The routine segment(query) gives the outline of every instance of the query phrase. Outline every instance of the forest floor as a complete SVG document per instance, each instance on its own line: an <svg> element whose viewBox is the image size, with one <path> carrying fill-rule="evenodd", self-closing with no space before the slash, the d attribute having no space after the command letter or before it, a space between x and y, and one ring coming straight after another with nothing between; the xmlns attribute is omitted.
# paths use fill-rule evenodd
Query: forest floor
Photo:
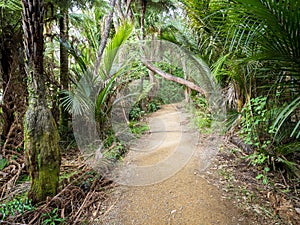
<svg viewBox="0 0 300 225"><path fill-rule="evenodd" d="M136 146L141 145L144 152L130 151L124 160L126 165L132 163L142 166L158 165L160 161L172 155L177 147L182 144L187 144L186 148L194 148L194 154L183 167L178 169L176 165L180 160L180 155L175 161L172 175L162 174L160 167L150 173L143 172L139 178L148 185L139 184L135 178L116 186L110 196L106 210L98 220L98 223L108 225L125 225L129 224L142 225L184 224L193 225L205 225L222 224L226 225L261 224L298 224L299 215L296 211L292 211L287 201L281 211L274 212L271 199L273 195L265 185L261 185L255 178L255 174L248 171L246 163L237 162L234 154L229 151L230 147L226 146L214 156L215 160L210 157L202 157L208 152L215 152L215 147L208 135L200 134L195 147L188 139L188 143L182 140L190 118L181 108L173 105L166 105L148 118L151 134L147 134L138 141ZM288 216L282 216L286 222L279 218L278 212ZM155 132L160 127L166 132ZM147 145L151 151L146 151ZM146 180L152 181L147 184ZM134 186L129 185L131 181ZM162 177L157 177L159 173Z"/></svg>
<svg viewBox="0 0 300 225"><path fill-rule="evenodd" d="M192 123L194 116L186 112L185 108L179 105L164 105L160 110L147 116L146 120L151 129L131 144L128 152L112 172L104 176L95 171L86 161L78 149L73 148L63 152L59 193L40 205L34 207L29 203L22 203L19 199L26 194L30 186L28 179L21 180L29 176L20 166L18 171L10 163L1 174L9 174L0 179L2 195L0 210L0 224L46 224L50 221L60 224L63 220L65 224L142 225L162 225L166 224L175 225L215 225L295 225L300 224L300 211L299 182L295 179L290 178L281 170L268 172L268 184L263 184L256 176L262 173L262 168L250 165L248 157L244 152L228 142L225 137L210 133L200 132L193 128ZM1 220L5 209L12 212L6 215L5 220ZM21 159L23 155L12 152ZM30 208L23 213L25 205ZM17 161L10 160L17 165Z"/></svg>

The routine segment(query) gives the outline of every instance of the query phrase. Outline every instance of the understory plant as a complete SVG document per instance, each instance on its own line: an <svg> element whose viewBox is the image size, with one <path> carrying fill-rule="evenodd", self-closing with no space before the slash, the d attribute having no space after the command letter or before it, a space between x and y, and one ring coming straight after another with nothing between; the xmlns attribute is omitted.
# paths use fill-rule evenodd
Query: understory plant
<svg viewBox="0 0 300 225"><path fill-rule="evenodd" d="M35 209L31 202L28 198L14 198L14 199L6 203L1 204L0 207L0 218L1 220L5 220L7 217L11 216L13 217L18 214L22 214L26 211L32 211Z"/></svg>
<svg viewBox="0 0 300 225"><path fill-rule="evenodd" d="M290 138L288 133L284 134L280 137L276 131L276 119L281 112L282 112L280 108L274 105L270 106L267 97L263 96L259 96L250 100L241 111L241 119L240 126L241 124L240 134L246 144L250 145L254 149L254 153L246 157L246 158L250 160L250 164L256 167L260 172L256 178L261 179L264 184L268 183L267 173L272 169L274 170L283 167L294 175L299 176L299 165L297 164L296 153L300 151L300 142L296 139ZM282 133L284 133L283 129Z"/></svg>
<svg viewBox="0 0 300 225"><path fill-rule="evenodd" d="M205 97L196 95L197 96L193 96L191 100L192 102L192 110L194 115L193 122L200 131L202 133L210 133L211 131L211 127L213 120L211 113L209 110L209 107L207 101Z"/></svg>
<svg viewBox="0 0 300 225"><path fill-rule="evenodd" d="M58 214L58 208L54 208L51 212L46 213L42 215L43 219L42 225L57 225L64 224L64 218L61 218Z"/></svg>

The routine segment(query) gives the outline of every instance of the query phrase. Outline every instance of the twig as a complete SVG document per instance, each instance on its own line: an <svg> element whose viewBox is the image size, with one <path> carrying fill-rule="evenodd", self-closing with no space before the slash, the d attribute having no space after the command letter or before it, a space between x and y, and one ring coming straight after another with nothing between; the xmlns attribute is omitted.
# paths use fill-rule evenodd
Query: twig
<svg viewBox="0 0 300 225"><path fill-rule="evenodd" d="M103 218L109 213L119 200L121 198L119 197L109 208L105 211L101 217Z"/></svg>
<svg viewBox="0 0 300 225"><path fill-rule="evenodd" d="M84 207L86 203L95 192L95 189L92 193L90 192L89 192L81 205L74 217L75 217L75 218L74 224L76 224L77 220L78 222L79 217L81 214L81 212Z"/></svg>
<svg viewBox="0 0 300 225"><path fill-rule="evenodd" d="M279 170L280 173L285 185L287 186L285 187L289 187L289 185L287 183L281 170Z"/></svg>
<svg viewBox="0 0 300 225"><path fill-rule="evenodd" d="M51 203L63 193L76 181L85 175L85 173L84 173L76 179L74 180L69 184L55 196L40 209L39 212L41 212L49 206L50 204ZM29 223L29 224L33 224L33 222L41 215L37 214Z"/></svg>

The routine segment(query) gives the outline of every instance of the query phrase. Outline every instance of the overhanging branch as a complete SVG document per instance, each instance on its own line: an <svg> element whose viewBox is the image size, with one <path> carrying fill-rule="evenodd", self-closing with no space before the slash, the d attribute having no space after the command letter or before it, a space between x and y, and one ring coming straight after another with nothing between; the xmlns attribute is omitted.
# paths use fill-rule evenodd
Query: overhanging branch
<svg viewBox="0 0 300 225"><path fill-rule="evenodd" d="M205 95L205 93L203 89L192 82L172 75L172 74L167 73L154 66L150 63L146 61L143 61L143 64L150 70L166 79L183 85L189 88L198 92L203 95Z"/></svg>

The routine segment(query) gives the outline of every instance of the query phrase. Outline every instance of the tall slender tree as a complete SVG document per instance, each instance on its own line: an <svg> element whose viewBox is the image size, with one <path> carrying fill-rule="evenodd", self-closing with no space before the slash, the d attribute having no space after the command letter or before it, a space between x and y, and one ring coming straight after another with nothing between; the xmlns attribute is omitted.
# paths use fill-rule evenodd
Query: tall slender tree
<svg viewBox="0 0 300 225"><path fill-rule="evenodd" d="M59 137L56 125L47 103L45 92L46 88L45 81L45 77L43 65L44 41L43 35L44 21L44 4L43 0L22 0L22 19L24 35L24 43L26 62L26 70L28 82L29 98L29 106L26 113L24 127L25 153L31 180L31 187L29 193L29 198L35 203L45 200L47 196L52 196L56 194L57 190L60 165Z"/></svg>
<svg viewBox="0 0 300 225"><path fill-rule="evenodd" d="M60 36L60 85L61 90L68 90L69 86L69 63L68 50L66 46L67 40L68 42L69 21L69 17L68 10L70 3L69 1L63 1L62 6L60 6L59 24ZM68 119L69 115L66 109L61 105L60 108L60 129L64 130L67 128L68 124Z"/></svg>

